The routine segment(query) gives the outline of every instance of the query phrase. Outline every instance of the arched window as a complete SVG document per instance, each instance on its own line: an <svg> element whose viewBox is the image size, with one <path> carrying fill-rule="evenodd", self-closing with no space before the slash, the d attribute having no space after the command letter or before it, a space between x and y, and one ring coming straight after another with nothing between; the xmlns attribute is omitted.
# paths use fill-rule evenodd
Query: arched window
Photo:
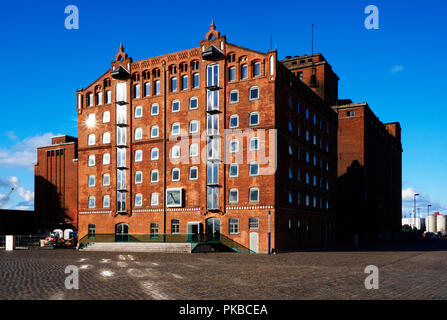
<svg viewBox="0 0 447 320"><path fill-rule="evenodd" d="M110 132L105 132L103 135L103 144L109 144L111 141L111 137Z"/></svg>
<svg viewBox="0 0 447 320"><path fill-rule="evenodd" d="M110 208L110 197L109 195L105 195L103 198L103 208Z"/></svg>
<svg viewBox="0 0 447 320"><path fill-rule="evenodd" d="M172 171L171 180L174 181L180 181L180 169L178 168L173 168Z"/></svg>
<svg viewBox="0 0 447 320"><path fill-rule="evenodd" d="M136 128L135 131L135 140L141 140L143 137L143 132L142 128Z"/></svg>
<svg viewBox="0 0 447 320"><path fill-rule="evenodd" d="M249 91L249 100L252 101L250 100L255 100L259 99L259 87L255 86L253 87L251 87Z"/></svg>
<svg viewBox="0 0 447 320"><path fill-rule="evenodd" d="M109 165L110 163L110 153L105 153L103 156L103 165Z"/></svg>
<svg viewBox="0 0 447 320"><path fill-rule="evenodd" d="M135 118L141 118L143 115L143 107L141 106L136 106L135 109Z"/></svg>
<svg viewBox="0 0 447 320"><path fill-rule="evenodd" d="M252 66L252 75L253 77L257 77L260 76L261 68L261 63L259 62L254 62Z"/></svg>
<svg viewBox="0 0 447 320"><path fill-rule="evenodd" d="M248 66L247 64L243 64L242 66L241 64L241 79L247 79L248 77Z"/></svg>
<svg viewBox="0 0 447 320"><path fill-rule="evenodd" d="M141 150L136 150L135 153L135 162L141 162L143 157L143 151Z"/></svg>

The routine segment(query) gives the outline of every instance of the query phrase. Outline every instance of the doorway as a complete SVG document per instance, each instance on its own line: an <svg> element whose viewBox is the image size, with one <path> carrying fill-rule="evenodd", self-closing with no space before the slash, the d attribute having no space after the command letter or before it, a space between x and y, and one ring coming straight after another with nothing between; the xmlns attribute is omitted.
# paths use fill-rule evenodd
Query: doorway
<svg viewBox="0 0 447 320"><path fill-rule="evenodd" d="M210 218L206 220L206 232L208 240L209 241L220 241L220 219L216 218Z"/></svg>
<svg viewBox="0 0 447 320"><path fill-rule="evenodd" d="M187 225L187 241L190 242L198 242L200 239L200 235L202 232L202 223L200 222L188 222Z"/></svg>
<svg viewBox="0 0 447 320"><path fill-rule="evenodd" d="M259 236L258 232L250 232L249 241L249 248L252 252L257 253L259 252Z"/></svg>
<svg viewBox="0 0 447 320"><path fill-rule="evenodd" d="M128 235L129 228L128 224L122 223L116 225L115 236L115 241L118 242L128 242L129 240L129 233Z"/></svg>

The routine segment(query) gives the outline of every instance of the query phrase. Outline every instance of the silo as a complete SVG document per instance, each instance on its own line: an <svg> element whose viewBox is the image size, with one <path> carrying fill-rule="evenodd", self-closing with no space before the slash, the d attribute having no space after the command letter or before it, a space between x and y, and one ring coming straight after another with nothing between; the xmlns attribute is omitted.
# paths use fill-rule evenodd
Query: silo
<svg viewBox="0 0 447 320"><path fill-rule="evenodd" d="M437 216L436 225L436 232L440 232L444 234L446 233L447 221L447 216L443 215L439 215Z"/></svg>
<svg viewBox="0 0 447 320"><path fill-rule="evenodd" d="M437 220L436 216L431 215L427 217L427 232L431 232L436 233L437 231L436 224Z"/></svg>

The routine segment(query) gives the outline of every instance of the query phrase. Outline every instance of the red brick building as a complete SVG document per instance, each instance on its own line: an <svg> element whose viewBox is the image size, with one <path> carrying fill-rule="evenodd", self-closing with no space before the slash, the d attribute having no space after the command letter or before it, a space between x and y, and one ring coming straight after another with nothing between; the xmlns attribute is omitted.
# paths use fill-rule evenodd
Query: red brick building
<svg viewBox="0 0 447 320"><path fill-rule="evenodd" d="M49 146L44 146L37 149L37 163L35 167L35 211L38 221L38 228L42 230L51 230L62 227L65 229L70 228L77 229L77 216L78 188L77 184L78 178L78 153L77 138L65 135L52 138L52 144Z"/></svg>
<svg viewBox="0 0 447 320"><path fill-rule="evenodd" d="M337 214L338 236L339 241L351 240L353 235L358 235L361 240L373 240L379 235L388 236L393 232L399 232L401 228L402 206L402 159L401 128L399 123L382 123L372 111L367 103L354 103L345 100L343 104L332 107L338 114L339 122L338 143L339 147L337 193Z"/></svg>
<svg viewBox="0 0 447 320"><path fill-rule="evenodd" d="M383 124L372 111L366 103L354 103L350 100L338 100L338 77L333 71L331 66L321 54L289 57L281 62L288 68L337 112L338 120L337 197L336 205L337 219L337 240L342 241L351 241L354 235L359 235L362 240L374 239L377 235L400 231L401 227L401 217L402 161L401 128L398 123Z"/></svg>
<svg viewBox="0 0 447 320"><path fill-rule="evenodd" d="M267 252L269 245L278 250L327 246L333 242L335 234L334 197L337 169L337 115L318 94L333 98L334 92L321 93L303 83L277 59L277 51L259 52L228 43L212 24L204 39L194 48L134 62L121 45L109 70L87 87L77 92L78 133L79 139L78 188L79 238L104 234L128 235L151 234L219 233L257 252Z"/></svg>

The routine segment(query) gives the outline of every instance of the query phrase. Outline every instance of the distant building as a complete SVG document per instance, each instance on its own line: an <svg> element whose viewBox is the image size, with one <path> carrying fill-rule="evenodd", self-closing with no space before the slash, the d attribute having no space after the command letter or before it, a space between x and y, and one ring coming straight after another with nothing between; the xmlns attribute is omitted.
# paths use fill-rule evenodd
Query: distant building
<svg viewBox="0 0 447 320"><path fill-rule="evenodd" d="M425 228L426 223L425 222L425 218L421 217L405 217L403 218L402 219L402 226L406 226L405 225L409 226L413 229L415 228L419 230L424 230Z"/></svg>
<svg viewBox="0 0 447 320"><path fill-rule="evenodd" d="M321 54L300 56L288 57L282 61L290 70L337 112L338 118L338 141L337 145L338 157L337 161L338 169L336 210L337 228L337 238L341 241L351 241L354 235L359 235L361 240L373 239L379 234L401 231L401 213L402 161L401 128L398 122L394 123L383 124L366 103L354 103L350 100L338 100L338 77L333 71L331 66Z"/></svg>
<svg viewBox="0 0 447 320"><path fill-rule="evenodd" d="M77 204L78 198L77 183L78 179L77 172L78 145L77 138L65 135L52 138L52 145L41 147L37 149L37 163L35 166L35 211L38 223L39 230L52 230L58 228L68 229L66 228L77 229Z"/></svg>

